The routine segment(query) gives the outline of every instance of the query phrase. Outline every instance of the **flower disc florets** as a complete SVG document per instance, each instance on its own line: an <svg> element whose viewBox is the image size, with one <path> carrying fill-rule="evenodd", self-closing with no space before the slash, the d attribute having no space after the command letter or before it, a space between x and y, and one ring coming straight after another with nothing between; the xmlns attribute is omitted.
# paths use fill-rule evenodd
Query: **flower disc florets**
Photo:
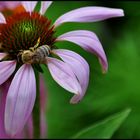
<svg viewBox="0 0 140 140"><path fill-rule="evenodd" d="M16 57L21 50L27 50L31 47L35 47L34 46L37 42L38 38L40 38L40 41L39 46L46 44L52 47L55 39L53 36L54 33L53 26L51 26L51 21L47 18L43 16L38 13L32 12L33 13L26 12L22 12L24 13L19 13L9 17L6 20L7 23L5 24L0 25L0 35L1 51L6 52L13 57Z"/></svg>

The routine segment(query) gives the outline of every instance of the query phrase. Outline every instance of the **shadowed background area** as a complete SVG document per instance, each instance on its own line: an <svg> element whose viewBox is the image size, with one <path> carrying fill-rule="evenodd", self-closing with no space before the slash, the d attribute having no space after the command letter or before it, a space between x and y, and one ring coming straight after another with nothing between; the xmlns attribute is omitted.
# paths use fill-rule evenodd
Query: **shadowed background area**
<svg viewBox="0 0 140 140"><path fill-rule="evenodd" d="M48 96L47 111L46 115L48 126L48 138L69 138L71 137L83 129L113 114L127 108L131 108L132 110L128 117L115 133L114 132L113 138L140 138L140 111L139 107L140 103L140 85L139 87L140 79L139 77L140 67L139 57L140 53L140 42L139 38L140 30L140 2L111 2L83 1L79 2L73 1L55 1L47 11L46 16L54 22L59 16L68 11L85 6L102 6L116 8L123 8L126 17L114 18L103 21L92 23L67 23L57 28L56 35L59 35L68 31L75 30L79 29L90 30L96 33L100 40L103 46L107 56L109 65L109 69L107 74L102 74L101 69L96 56L86 52L78 46L74 44L67 42L62 42L56 44L58 48L63 48L72 50L78 53L86 59L90 66L90 81L86 95L80 103L73 105L68 102L73 95L59 86L52 78L48 70L45 69L45 73L46 85L48 88Z"/></svg>

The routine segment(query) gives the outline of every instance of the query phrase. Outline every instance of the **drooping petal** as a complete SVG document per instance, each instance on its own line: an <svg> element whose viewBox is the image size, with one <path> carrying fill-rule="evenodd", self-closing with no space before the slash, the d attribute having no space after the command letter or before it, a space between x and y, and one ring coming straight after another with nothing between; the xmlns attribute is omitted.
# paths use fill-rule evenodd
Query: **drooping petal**
<svg viewBox="0 0 140 140"><path fill-rule="evenodd" d="M23 1L22 4L26 11L31 13L34 9L37 3L37 1Z"/></svg>
<svg viewBox="0 0 140 140"><path fill-rule="evenodd" d="M42 4L41 5L40 14L44 15L46 11L50 6L52 3L52 1L44 1L40 3Z"/></svg>
<svg viewBox="0 0 140 140"><path fill-rule="evenodd" d="M48 94L47 90L44 79L42 74L39 75L40 81L40 104L42 110L43 108L44 112L46 110L47 98Z"/></svg>
<svg viewBox="0 0 140 140"><path fill-rule="evenodd" d="M92 31L77 30L75 31L68 32L58 37L56 41L69 41L74 43L80 46L87 51L93 53L97 56L102 67L102 70L104 74L108 69L108 64L106 56L102 46L98 38L95 33L91 32Z"/></svg>
<svg viewBox="0 0 140 140"><path fill-rule="evenodd" d="M0 12L0 24L5 24L6 22L6 20L3 14Z"/></svg>
<svg viewBox="0 0 140 140"><path fill-rule="evenodd" d="M69 65L57 59L53 58L47 58L47 64L50 72L54 80L61 86L65 89L75 94L80 94L81 92L81 87L75 75Z"/></svg>
<svg viewBox="0 0 140 140"><path fill-rule="evenodd" d="M47 98L48 94L44 81L43 77L40 73L40 137L41 139L46 138L47 134L47 125L46 116Z"/></svg>
<svg viewBox="0 0 140 140"><path fill-rule="evenodd" d="M54 50L52 51L56 54L65 62L71 67L74 73L77 77L80 83L82 89L82 93L78 95L74 95L70 102L72 103L76 103L80 101L84 95L87 89L89 81L89 66L87 62L86 62L84 58L83 58L78 54L72 51L61 49L56 49L58 50Z"/></svg>
<svg viewBox="0 0 140 140"><path fill-rule="evenodd" d="M42 139L46 138L47 134L47 127L46 114L43 110L41 110L40 115L40 138Z"/></svg>
<svg viewBox="0 0 140 140"><path fill-rule="evenodd" d="M76 9L66 13L58 18L55 22L54 24L55 26L56 27L62 24L62 23L69 22L92 22L99 21L114 17L119 17L124 16L123 10L121 9L110 8L102 7L88 6L90 7L84 7Z"/></svg>
<svg viewBox="0 0 140 140"><path fill-rule="evenodd" d="M12 74L14 71L16 67L16 62L14 61L2 61L4 62L0 62L0 85L4 83Z"/></svg>
<svg viewBox="0 0 140 140"><path fill-rule="evenodd" d="M22 130L29 117L31 114L34 104L36 96L36 84L34 72L32 67L30 66L32 65L23 64L25 65L22 65L15 75L10 86L6 100L5 115L5 127L6 131L9 135L13 136Z"/></svg>

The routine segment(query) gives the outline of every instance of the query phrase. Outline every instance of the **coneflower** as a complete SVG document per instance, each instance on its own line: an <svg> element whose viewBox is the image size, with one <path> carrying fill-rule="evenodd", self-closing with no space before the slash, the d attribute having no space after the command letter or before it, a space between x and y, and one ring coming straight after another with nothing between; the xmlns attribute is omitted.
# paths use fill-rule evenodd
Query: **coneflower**
<svg viewBox="0 0 140 140"><path fill-rule="evenodd" d="M2 84L10 78L12 78L9 88L7 92L4 115L4 122L5 130L8 135L13 136L22 131L27 121L31 115L35 103L36 97L36 92L38 84L37 80L39 79L37 75L41 70L40 64L46 64L54 80L61 86L65 89L74 94L70 102L75 103L79 102L83 97L87 89L89 80L89 66L85 59L78 54L72 51L63 49L56 49L55 43L61 41L67 41L72 42L80 46L85 50L94 54L98 57L103 73L107 72L108 64L106 56L102 46L96 34L90 31L84 30L77 30L68 32L58 37L54 37L54 33L57 32L57 27L67 22L92 22L99 21L110 18L115 17L119 17L124 16L123 10L119 9L100 7L95 7L93 6L76 9L65 14L61 16L57 19L53 25L52 25L50 20L43 15L52 2L48 1L41 2L41 7L39 13L35 12L34 9L37 3L36 1L31 2L22 2L25 12L15 14L6 18L0 12L0 56L1 60L0 65L0 84Z"/></svg>

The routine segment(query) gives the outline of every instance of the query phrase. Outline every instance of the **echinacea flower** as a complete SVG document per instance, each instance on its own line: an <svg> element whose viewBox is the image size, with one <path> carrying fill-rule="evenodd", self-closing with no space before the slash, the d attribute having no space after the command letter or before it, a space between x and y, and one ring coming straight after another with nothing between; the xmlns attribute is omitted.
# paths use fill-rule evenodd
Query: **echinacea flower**
<svg viewBox="0 0 140 140"><path fill-rule="evenodd" d="M81 47L85 50L94 54L98 57L100 63L104 74L108 68L108 64L106 56L102 46L96 34L90 31L84 30L77 30L68 32L61 35L57 37L54 36L55 31L57 31L57 27L67 22L93 22L115 17L120 17L124 15L123 10L119 9L100 7L95 7L93 6L76 9L65 14L61 16L57 19L53 25L51 25L51 22L44 14L52 2L48 1L41 2L40 13L33 11L37 3L38 2L35 1L31 2L22 2L25 12L15 14L9 17L5 18L1 12L0 15L0 58L1 59L0 66L0 85L7 81L9 78L13 78L11 83L7 92L4 115L4 122L5 130L8 135L13 136L22 131L27 121L31 115L35 103L36 97L36 80L35 71L40 71L40 64L46 64L54 80L61 86L65 89L74 94L71 100L71 103L76 103L80 101L83 97L85 93L88 86L89 78L89 66L85 59L78 54L72 51L63 49L56 49L55 42L64 41L68 41L76 44Z"/></svg>

